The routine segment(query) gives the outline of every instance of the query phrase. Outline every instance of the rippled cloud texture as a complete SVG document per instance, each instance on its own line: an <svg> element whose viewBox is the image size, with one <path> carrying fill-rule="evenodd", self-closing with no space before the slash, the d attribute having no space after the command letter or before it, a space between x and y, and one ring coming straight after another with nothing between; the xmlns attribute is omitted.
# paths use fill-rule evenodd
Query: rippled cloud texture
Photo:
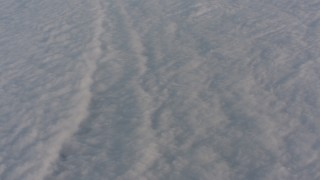
<svg viewBox="0 0 320 180"><path fill-rule="evenodd" d="M12 1L0 0L0 180L202 180L320 180L320 102L320 0L196 0L32 0Z"/></svg>

